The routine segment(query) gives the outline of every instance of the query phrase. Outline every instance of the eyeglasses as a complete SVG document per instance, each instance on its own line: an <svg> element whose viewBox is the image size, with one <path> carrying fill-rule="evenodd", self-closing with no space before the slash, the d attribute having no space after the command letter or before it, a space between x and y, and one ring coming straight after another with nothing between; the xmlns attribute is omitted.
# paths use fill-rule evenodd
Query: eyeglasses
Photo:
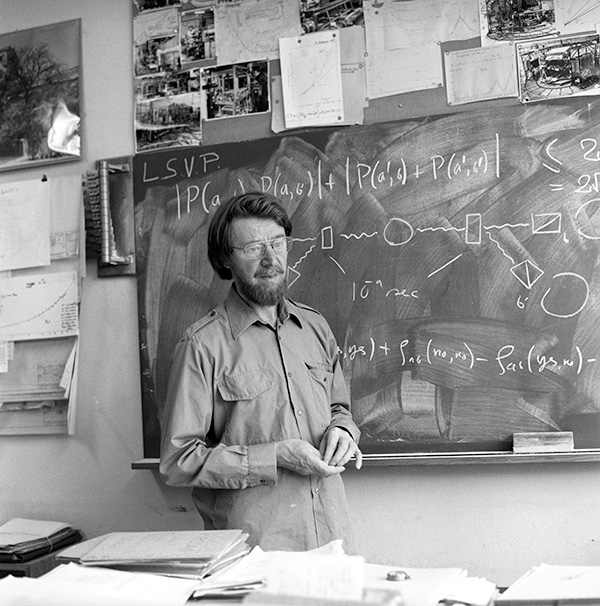
<svg viewBox="0 0 600 606"><path fill-rule="evenodd" d="M247 259L255 259L262 258L265 254L267 250L267 245L269 245L275 254L281 254L291 249L293 240L290 236L286 237L280 237L265 241L256 242L252 242L243 247L238 247L232 246L232 248L243 251Z"/></svg>

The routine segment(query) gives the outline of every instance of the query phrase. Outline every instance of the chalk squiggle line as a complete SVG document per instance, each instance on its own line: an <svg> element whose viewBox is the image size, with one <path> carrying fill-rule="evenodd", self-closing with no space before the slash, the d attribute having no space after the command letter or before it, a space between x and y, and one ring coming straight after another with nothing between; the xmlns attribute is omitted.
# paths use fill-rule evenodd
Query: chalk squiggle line
<svg viewBox="0 0 600 606"><path fill-rule="evenodd" d="M514 259L508 255L504 249L502 247L499 242L492 237L491 234L487 233L488 236L490 240L496 244L498 248L506 258L507 258L513 263L514 263Z"/></svg>
<svg viewBox="0 0 600 606"><path fill-rule="evenodd" d="M309 250L305 253L306 254L302 257L294 264L293 269L296 269L297 266L301 264L301 263L305 258L309 256L309 255L315 247L314 245L309 248Z"/></svg>
<svg viewBox="0 0 600 606"><path fill-rule="evenodd" d="M315 241L319 238L315 237L309 237L305 238L293 238L294 243L295 242L300 242Z"/></svg>
<svg viewBox="0 0 600 606"><path fill-rule="evenodd" d="M522 227L529 227L529 223L514 224L506 223L502 225L496 225L484 226L484 229L501 229L507 227L511 228Z"/></svg>
<svg viewBox="0 0 600 606"><path fill-rule="evenodd" d="M440 227L433 227L417 228L417 231L421 232L432 231L436 231L440 230L445 231L454 231L458 232L462 231L466 231L466 228L448 227L438 226Z"/></svg>
<svg viewBox="0 0 600 606"><path fill-rule="evenodd" d="M345 238L347 239L354 238L358 240L359 239L363 237L365 237L369 238L378 235L378 232L373 232L372 234L368 234L364 232L363 231L360 235L352 234L340 234L340 236Z"/></svg>

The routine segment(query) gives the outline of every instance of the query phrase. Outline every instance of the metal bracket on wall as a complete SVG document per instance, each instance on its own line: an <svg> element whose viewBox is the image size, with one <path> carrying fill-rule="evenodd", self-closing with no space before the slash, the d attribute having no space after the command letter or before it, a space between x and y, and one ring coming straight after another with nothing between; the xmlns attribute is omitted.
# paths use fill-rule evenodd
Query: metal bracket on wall
<svg viewBox="0 0 600 606"><path fill-rule="evenodd" d="M98 258L98 276L103 277L127 275L135 275L135 242L133 208L133 179L131 158L114 158L116 159L98 161L96 170L88 171L84 180L84 198L86 213L86 235L88 256Z"/></svg>

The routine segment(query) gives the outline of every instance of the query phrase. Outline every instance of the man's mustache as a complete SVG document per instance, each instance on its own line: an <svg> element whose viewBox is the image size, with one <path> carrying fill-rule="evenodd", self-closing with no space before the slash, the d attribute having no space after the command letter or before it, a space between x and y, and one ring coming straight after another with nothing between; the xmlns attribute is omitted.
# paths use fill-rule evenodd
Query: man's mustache
<svg viewBox="0 0 600 606"><path fill-rule="evenodd" d="M274 266L265 269L261 270L260 270L255 273L255 277L270 277L279 274L283 274L284 272L282 268Z"/></svg>

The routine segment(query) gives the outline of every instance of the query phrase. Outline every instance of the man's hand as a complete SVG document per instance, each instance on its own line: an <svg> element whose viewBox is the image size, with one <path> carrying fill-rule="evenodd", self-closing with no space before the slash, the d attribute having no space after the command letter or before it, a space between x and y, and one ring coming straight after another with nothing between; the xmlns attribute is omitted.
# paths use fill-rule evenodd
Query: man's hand
<svg viewBox="0 0 600 606"><path fill-rule="evenodd" d="M323 462L330 466L344 466L355 454L356 458L355 465L356 469L360 469L362 465L362 453L357 444L349 433L345 430L339 427L332 427L322 437L319 447Z"/></svg>
<svg viewBox="0 0 600 606"><path fill-rule="evenodd" d="M325 477L341 473L345 468L340 465L327 464L322 458L321 453L308 442L298 439L291 439L276 443L276 448L277 466L289 469L301 475L314 475Z"/></svg>

